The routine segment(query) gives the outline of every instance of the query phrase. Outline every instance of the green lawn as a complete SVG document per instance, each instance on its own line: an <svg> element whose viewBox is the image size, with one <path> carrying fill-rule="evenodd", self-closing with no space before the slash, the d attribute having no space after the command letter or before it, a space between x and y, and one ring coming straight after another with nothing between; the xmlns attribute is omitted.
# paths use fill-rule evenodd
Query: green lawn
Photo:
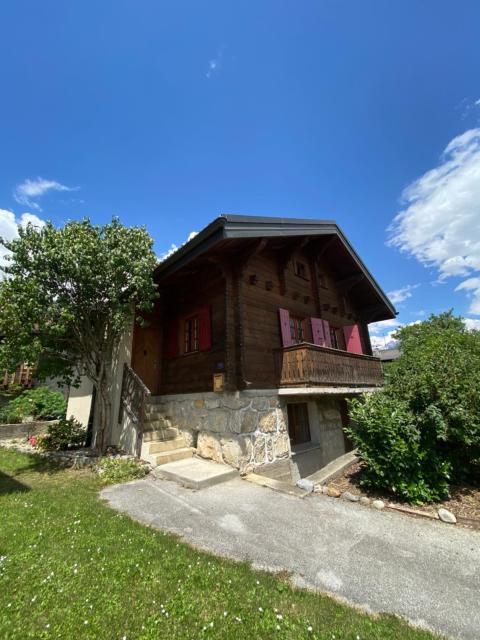
<svg viewBox="0 0 480 640"><path fill-rule="evenodd" d="M44 638L130 640L145 639L214 638L223 639L291 638L413 640L432 638L430 634L409 627L394 617L370 617L324 596L292 589L283 579L254 571L246 565L215 558L179 542L176 538L140 525L108 508L97 497L101 481L89 471L64 470L41 459L0 448L0 639Z"/></svg>

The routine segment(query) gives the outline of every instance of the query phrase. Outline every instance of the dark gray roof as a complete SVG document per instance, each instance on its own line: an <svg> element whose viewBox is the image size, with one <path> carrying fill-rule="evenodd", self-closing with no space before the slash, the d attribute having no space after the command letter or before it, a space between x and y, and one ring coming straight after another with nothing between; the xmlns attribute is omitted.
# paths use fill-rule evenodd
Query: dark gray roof
<svg viewBox="0 0 480 640"><path fill-rule="evenodd" d="M222 214L205 227L202 231L159 264L156 270L157 275L166 275L176 270L220 241L227 239L267 238L278 237L307 236L337 235L360 270L364 273L371 285L388 308L394 317L397 313L393 305L358 255L336 222L332 220L319 220L295 218L265 217L230 214Z"/></svg>

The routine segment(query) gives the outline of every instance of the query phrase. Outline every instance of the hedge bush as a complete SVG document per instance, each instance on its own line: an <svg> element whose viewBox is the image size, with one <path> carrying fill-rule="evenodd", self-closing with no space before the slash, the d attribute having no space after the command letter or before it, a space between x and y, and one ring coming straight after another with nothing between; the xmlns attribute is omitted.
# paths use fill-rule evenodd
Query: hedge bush
<svg viewBox="0 0 480 640"><path fill-rule="evenodd" d="M363 484L373 488L384 489L414 503L439 500L447 496L451 483L474 482L478 480L480 461L480 331L467 331L463 320L447 312L418 324L403 328L396 334L402 355L388 370L386 384L383 391L350 402L350 416L353 424L347 431L364 460Z"/></svg>
<svg viewBox="0 0 480 640"><path fill-rule="evenodd" d="M41 420L58 419L64 417L66 410L66 401L63 394L59 391L54 391L46 387L40 387L31 389L25 391L15 398L6 403L0 410L0 423L19 423L29 416Z"/></svg>

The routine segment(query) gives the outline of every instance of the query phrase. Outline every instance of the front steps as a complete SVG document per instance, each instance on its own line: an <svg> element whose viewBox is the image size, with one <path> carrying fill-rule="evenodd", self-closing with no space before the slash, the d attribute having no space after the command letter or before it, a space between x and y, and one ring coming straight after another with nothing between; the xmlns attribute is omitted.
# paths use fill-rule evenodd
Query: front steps
<svg viewBox="0 0 480 640"><path fill-rule="evenodd" d="M194 448L188 447L184 438L176 428L172 427L169 421L153 403L147 406L147 419L143 427L143 437L140 458L147 461L155 467L172 462L191 458L195 452Z"/></svg>

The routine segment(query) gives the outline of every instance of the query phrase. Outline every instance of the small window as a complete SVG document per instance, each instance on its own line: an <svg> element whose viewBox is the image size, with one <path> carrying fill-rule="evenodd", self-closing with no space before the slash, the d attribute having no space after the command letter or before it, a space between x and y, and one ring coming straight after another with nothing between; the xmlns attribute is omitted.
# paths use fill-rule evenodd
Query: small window
<svg viewBox="0 0 480 640"><path fill-rule="evenodd" d="M304 279L308 279L307 276L307 269L305 263L295 260L294 262L294 266L295 274L299 277Z"/></svg>
<svg viewBox="0 0 480 640"><path fill-rule="evenodd" d="M331 346L336 349L345 350L345 346L344 341L342 328L338 327L330 326L330 332Z"/></svg>
<svg viewBox="0 0 480 640"><path fill-rule="evenodd" d="M292 446L310 442L311 438L308 415L308 410L307 403L293 403L287 405L288 419L288 428L290 440Z"/></svg>
<svg viewBox="0 0 480 640"><path fill-rule="evenodd" d="M184 331L184 353L190 353L195 352L199 350L199 336L198 327L199 325L198 320L198 316L194 316L185 320Z"/></svg>
<svg viewBox="0 0 480 640"><path fill-rule="evenodd" d="M293 316L290 316L290 329L291 339L294 344L301 343L305 341L305 337L304 326L305 319Z"/></svg>

